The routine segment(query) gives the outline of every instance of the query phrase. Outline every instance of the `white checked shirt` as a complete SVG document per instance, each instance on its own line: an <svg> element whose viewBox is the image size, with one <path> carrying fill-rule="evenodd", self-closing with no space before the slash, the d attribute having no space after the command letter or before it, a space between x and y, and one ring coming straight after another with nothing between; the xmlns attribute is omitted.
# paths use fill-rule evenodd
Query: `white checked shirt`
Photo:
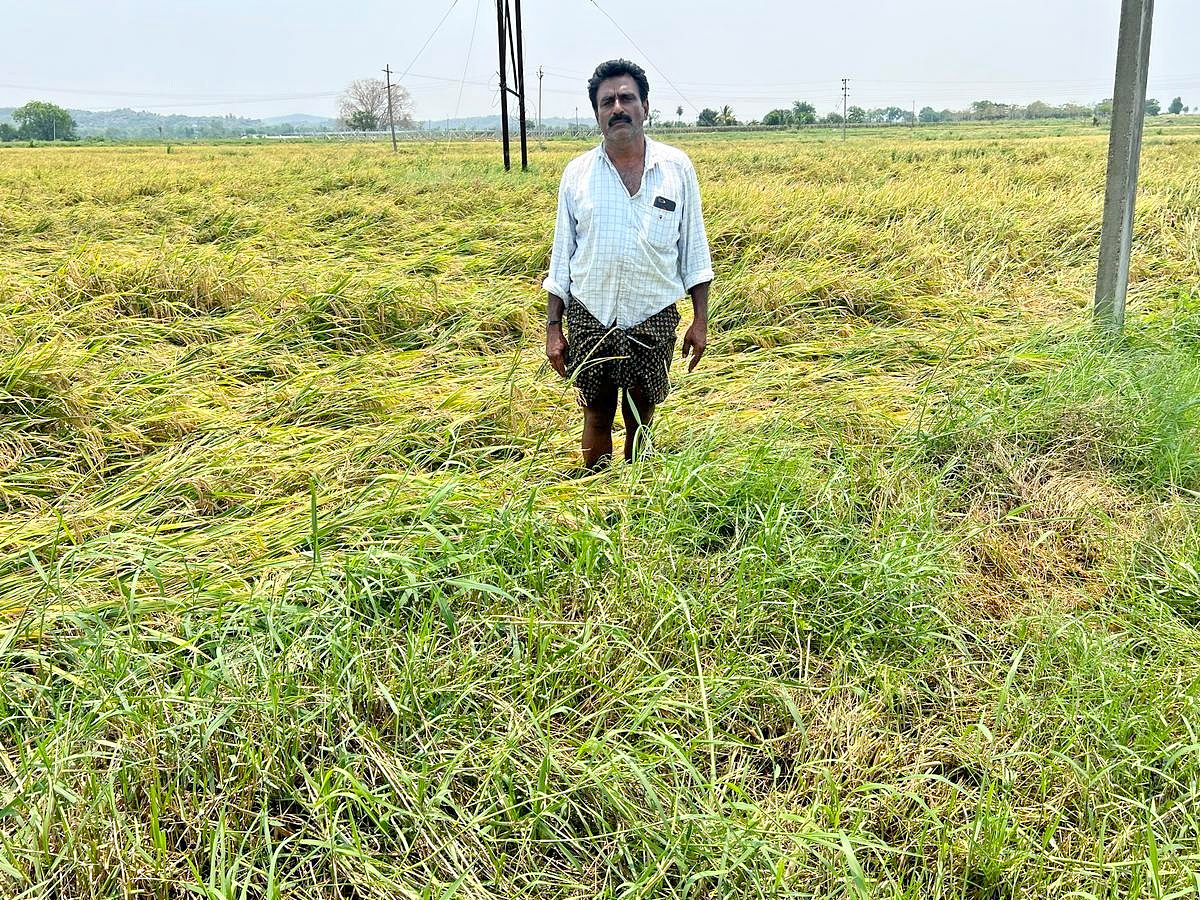
<svg viewBox="0 0 1200 900"><path fill-rule="evenodd" d="M647 138L643 176L639 191L631 197L618 172L601 145L569 162L560 181L554 241L549 272L542 287L569 303L579 300L600 323L625 329L638 324L675 302L697 284L714 278L702 216L699 188L694 166L684 152Z"/></svg>

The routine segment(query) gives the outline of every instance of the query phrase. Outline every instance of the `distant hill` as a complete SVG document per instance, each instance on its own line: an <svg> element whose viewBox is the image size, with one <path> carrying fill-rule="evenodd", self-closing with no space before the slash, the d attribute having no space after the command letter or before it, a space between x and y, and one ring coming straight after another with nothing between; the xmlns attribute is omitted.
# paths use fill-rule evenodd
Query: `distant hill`
<svg viewBox="0 0 1200 900"><path fill-rule="evenodd" d="M331 129L335 126L336 122L333 118L300 113L288 115L269 117L259 120L265 125L282 125L286 124L307 125L314 128Z"/></svg>
<svg viewBox="0 0 1200 900"><path fill-rule="evenodd" d="M479 131L500 130L500 115L459 118L430 119L421 121L419 125L422 129L439 130L443 129ZM542 120L542 127L554 129L569 128L575 126L575 120L561 117L552 117ZM590 116L586 118L581 116L579 123L580 127L590 127L595 123ZM515 116L510 116L510 128L515 129L519 128L519 122ZM536 117L530 115L527 119L527 128L536 127Z"/></svg>
<svg viewBox="0 0 1200 900"><path fill-rule="evenodd" d="M301 113L266 117L261 119L232 116L193 116L177 114L164 115L144 110L121 108L101 111L74 109L67 110L77 124L77 132L80 138L135 139L195 139L237 137L260 134L286 134L330 131L338 129L336 120L330 117ZM418 123L417 128L433 130L500 131L500 116L492 115L443 119L429 119ZM564 129L575 127L574 118L552 117L542 121L543 128ZM0 111L0 122L11 122L12 107L2 107ZM595 127L593 118L581 116L578 123L581 128ZM515 116L510 116L510 127L515 134L520 126ZM528 128L535 128L536 118L527 119Z"/></svg>
<svg viewBox="0 0 1200 900"><path fill-rule="evenodd" d="M247 134L272 134L332 130L335 126L334 119L307 114L296 114L260 119L227 116L191 116L176 114L164 115L142 110L123 108L103 111L72 109L67 110L77 124L77 133L82 138L103 137L111 139L166 138L176 139L238 137ZM11 122L12 107L0 108L0 122Z"/></svg>

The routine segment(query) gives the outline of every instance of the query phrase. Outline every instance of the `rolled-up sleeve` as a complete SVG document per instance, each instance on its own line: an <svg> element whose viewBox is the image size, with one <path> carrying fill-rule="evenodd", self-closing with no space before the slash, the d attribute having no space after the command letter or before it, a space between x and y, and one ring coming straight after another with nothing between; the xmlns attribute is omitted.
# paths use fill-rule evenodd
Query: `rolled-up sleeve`
<svg viewBox="0 0 1200 900"><path fill-rule="evenodd" d="M696 285L713 279L714 275L703 218L699 185L694 167L689 165L686 170L684 203L680 233L679 252L679 274L685 290L689 291Z"/></svg>
<svg viewBox="0 0 1200 900"><path fill-rule="evenodd" d="M555 231L548 274L543 283L543 289L565 301L569 301L571 280L570 275L570 263L576 247L576 223L571 207L568 180L568 172L564 172L559 187Z"/></svg>

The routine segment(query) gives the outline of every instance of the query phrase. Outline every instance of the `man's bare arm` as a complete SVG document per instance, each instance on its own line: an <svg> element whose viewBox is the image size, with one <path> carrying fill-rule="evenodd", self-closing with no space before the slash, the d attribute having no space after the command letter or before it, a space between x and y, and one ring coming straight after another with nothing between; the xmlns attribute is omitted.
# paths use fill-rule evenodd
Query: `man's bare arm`
<svg viewBox="0 0 1200 900"><path fill-rule="evenodd" d="M566 364L565 359L568 345L563 334L562 321L565 307L564 300L556 295L548 292L547 307L547 321L546 354L552 368L562 377L567 377Z"/></svg>
<svg viewBox="0 0 1200 900"><path fill-rule="evenodd" d="M699 362L707 347L708 301L711 282L706 281L693 286L690 290L693 306L693 321L685 333L683 340L681 357L686 358L691 351L692 357L687 369L690 373Z"/></svg>

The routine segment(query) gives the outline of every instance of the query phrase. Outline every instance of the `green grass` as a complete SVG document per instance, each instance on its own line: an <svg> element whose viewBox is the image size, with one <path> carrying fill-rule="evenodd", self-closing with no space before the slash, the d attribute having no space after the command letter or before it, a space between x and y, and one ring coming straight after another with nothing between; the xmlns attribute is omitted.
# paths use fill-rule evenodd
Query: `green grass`
<svg viewBox="0 0 1200 900"><path fill-rule="evenodd" d="M1103 185L1103 136L1017 136L966 129L942 137L859 134L845 144L789 135L683 138L700 171L717 271L710 352L659 412L650 459L579 479L573 399L542 363L539 279L549 251L557 173L581 144L546 143L528 175L498 173L494 147L212 146L6 149L0 184L0 880L8 897L296 898L715 897L1158 898L1200 896L1200 363L1200 197L1196 135L1146 142L1126 340L1103 342L1087 326Z"/></svg>

